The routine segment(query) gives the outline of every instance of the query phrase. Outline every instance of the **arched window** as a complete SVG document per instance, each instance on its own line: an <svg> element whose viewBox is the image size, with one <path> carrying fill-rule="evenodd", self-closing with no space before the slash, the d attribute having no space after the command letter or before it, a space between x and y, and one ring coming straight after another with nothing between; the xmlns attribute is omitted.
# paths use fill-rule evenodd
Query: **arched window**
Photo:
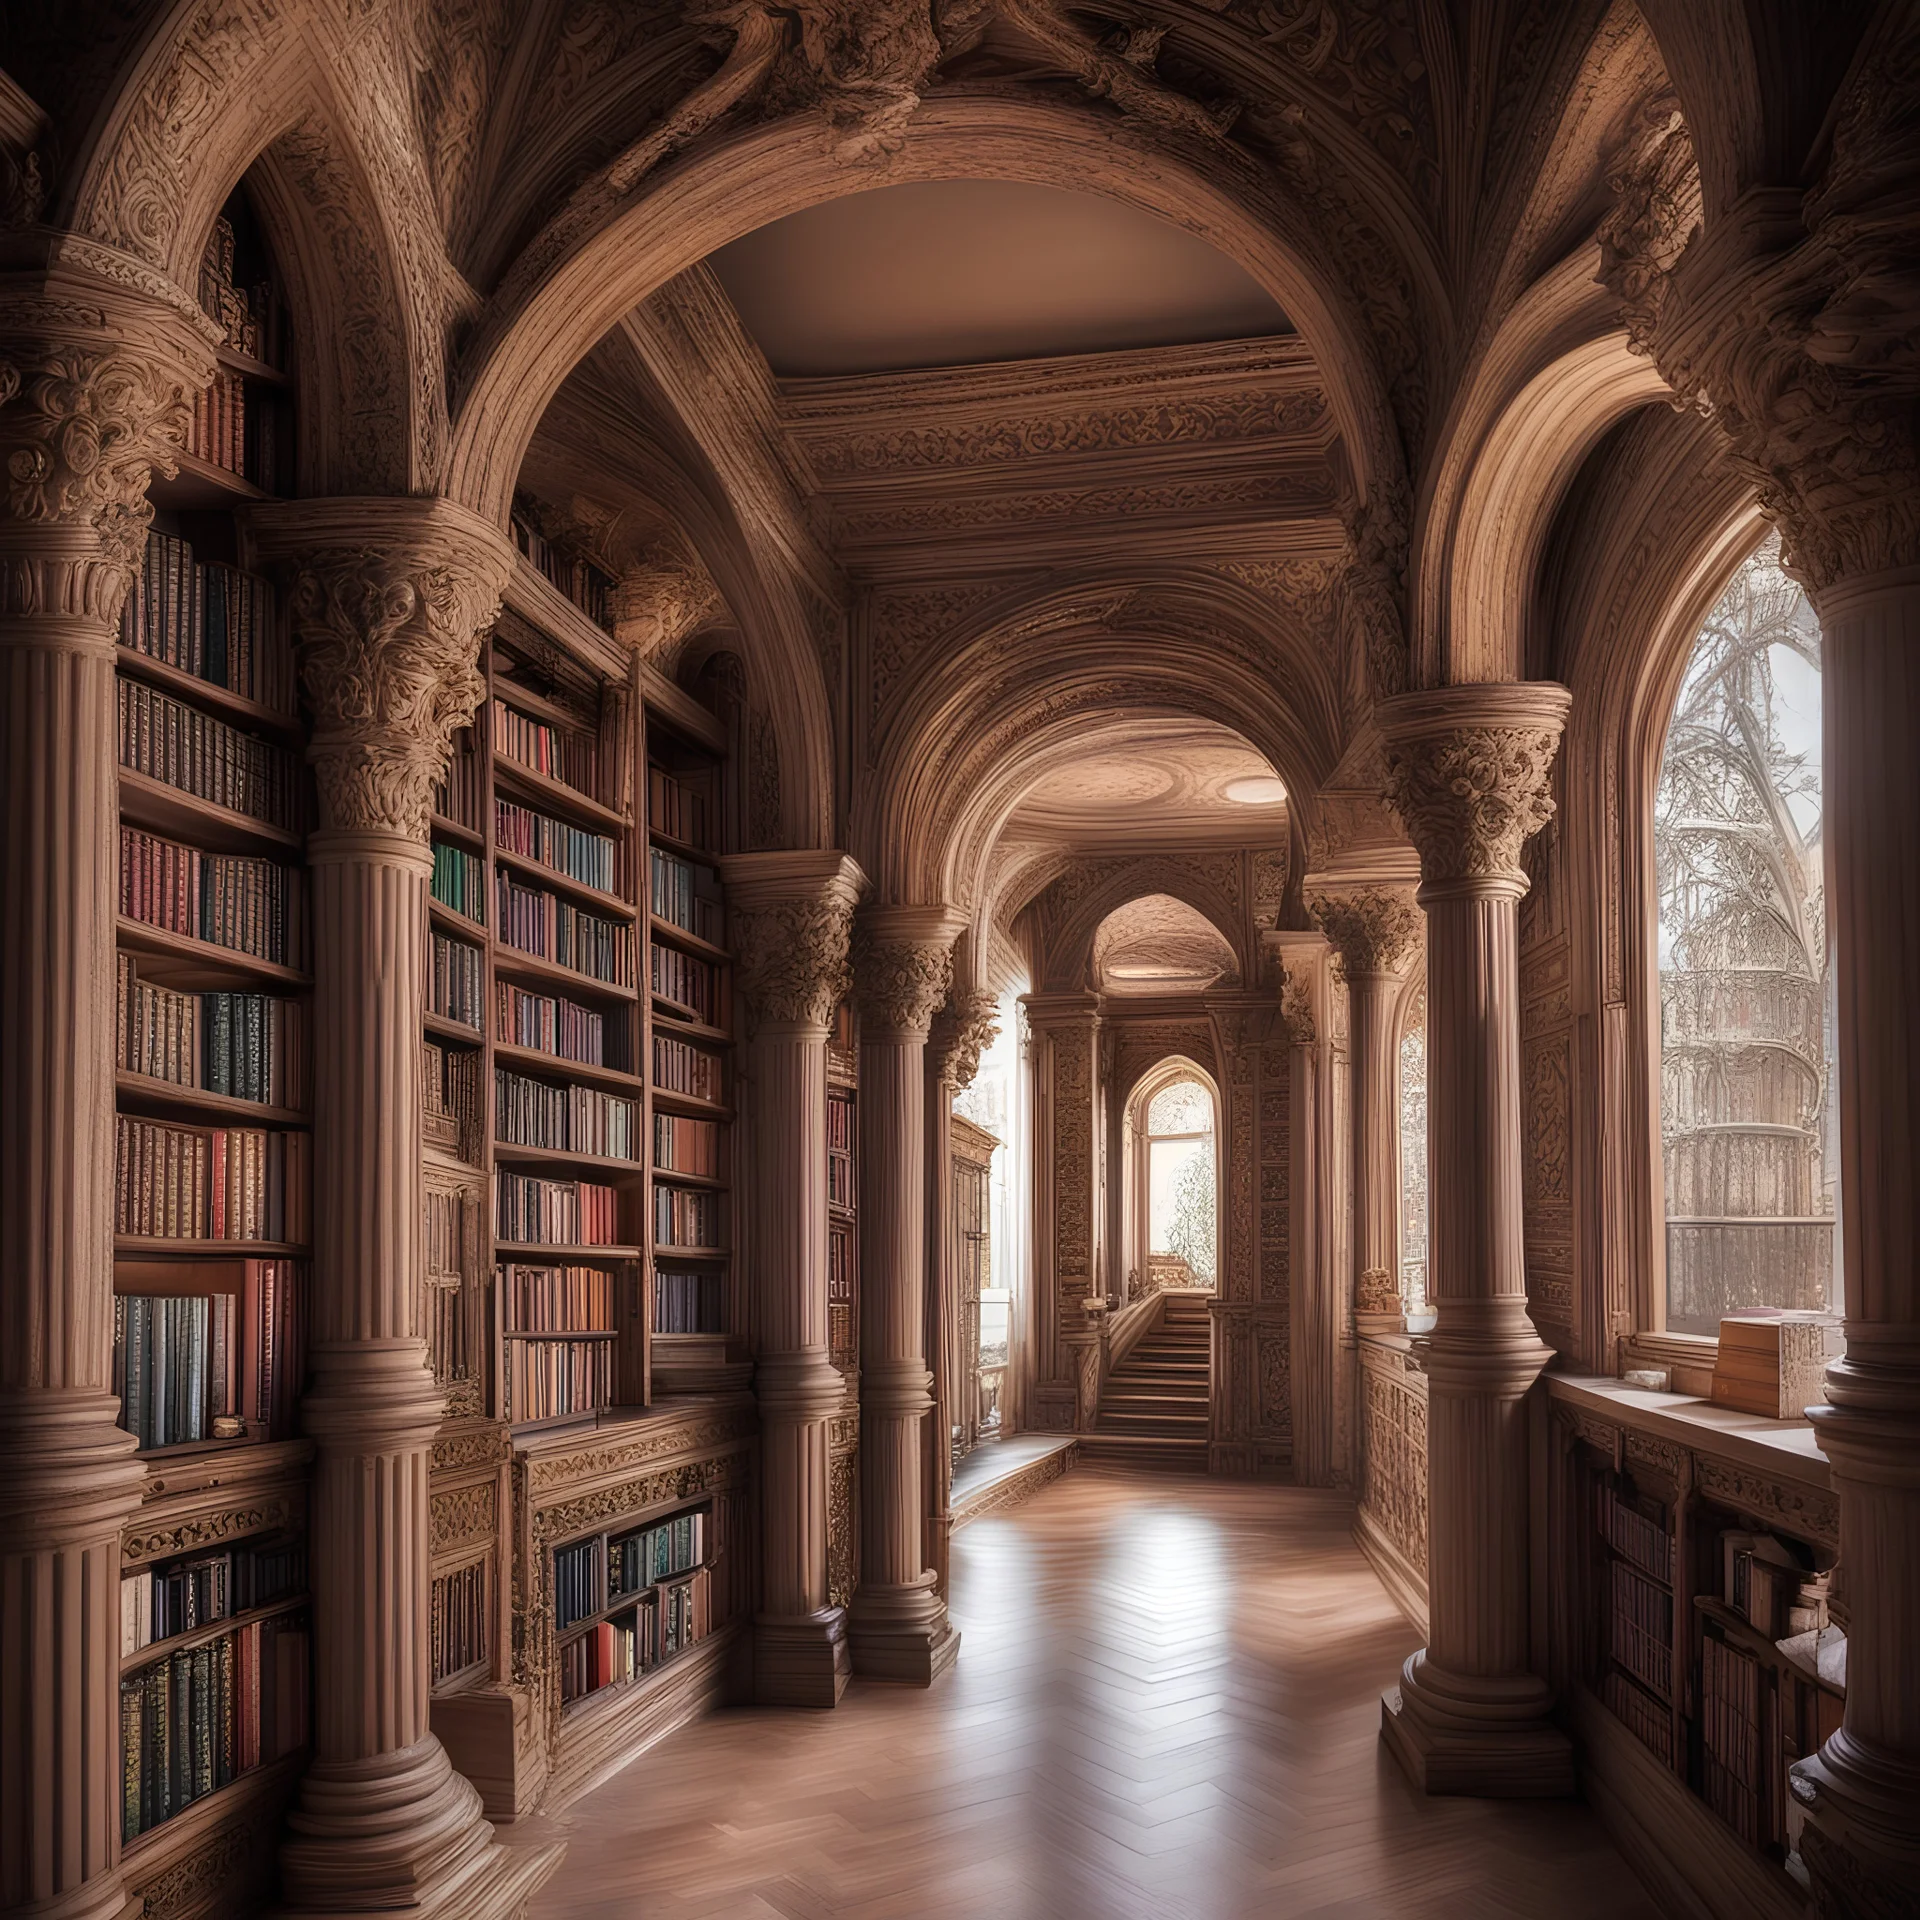
<svg viewBox="0 0 1920 1920"><path fill-rule="evenodd" d="M1830 970L1822 869L1821 634L1810 603L1781 569L1778 542L1770 538L1736 574L1700 632L1686 667L1662 759L1655 813L1661 1031L1662 1158L1666 1213L1667 1325L1673 1332L1713 1334L1725 1313L1836 1307Z"/></svg>
<svg viewBox="0 0 1920 1920"><path fill-rule="evenodd" d="M1134 1288L1150 1292L1169 1286L1211 1290L1217 1282L1218 1198L1215 1095L1210 1085L1193 1069L1177 1067L1142 1087L1130 1104L1134 1175Z"/></svg>
<svg viewBox="0 0 1920 1920"><path fill-rule="evenodd" d="M1398 1051L1398 1075L1400 1158L1400 1286L1403 1303L1410 1321L1428 1314L1427 1264L1428 1254L1428 1128L1427 1119L1426 996L1422 987L1415 993Z"/></svg>

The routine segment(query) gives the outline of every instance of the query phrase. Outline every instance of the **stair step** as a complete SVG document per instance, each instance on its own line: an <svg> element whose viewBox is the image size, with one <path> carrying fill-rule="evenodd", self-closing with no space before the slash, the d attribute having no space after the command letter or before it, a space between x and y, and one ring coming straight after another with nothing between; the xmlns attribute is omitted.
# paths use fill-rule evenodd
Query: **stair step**
<svg viewBox="0 0 1920 1920"><path fill-rule="evenodd" d="M1136 1413L1103 1410L1096 1422L1096 1431L1136 1433L1174 1438L1187 1438L1206 1435L1210 1421L1204 1412L1186 1417L1157 1413Z"/></svg>

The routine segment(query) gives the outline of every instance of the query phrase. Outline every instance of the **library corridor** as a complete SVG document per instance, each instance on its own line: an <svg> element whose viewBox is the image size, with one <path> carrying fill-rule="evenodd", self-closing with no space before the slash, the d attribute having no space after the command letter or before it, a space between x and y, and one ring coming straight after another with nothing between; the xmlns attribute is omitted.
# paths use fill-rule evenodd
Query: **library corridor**
<svg viewBox="0 0 1920 1920"><path fill-rule="evenodd" d="M926 1920L1499 1915L1565 1920L1920 1920L1920 0L0 0L0 1920Z"/></svg>
<svg viewBox="0 0 1920 1920"><path fill-rule="evenodd" d="M855 1683L830 1717L726 1710L672 1736L529 1835L565 1834L568 1867L531 1909L530 1920L718 1920L1297 1920L1440 1920L1509 1915L1534 1920L1653 1920L1658 1912L1589 1809L1572 1803L1422 1798L1378 1746L1379 1695L1418 1640L1353 1544L1349 1511L1338 1495L1101 1465L1079 1467L1010 1511L976 1520L954 1538L951 1607L966 1650L950 1681L930 1692Z"/></svg>

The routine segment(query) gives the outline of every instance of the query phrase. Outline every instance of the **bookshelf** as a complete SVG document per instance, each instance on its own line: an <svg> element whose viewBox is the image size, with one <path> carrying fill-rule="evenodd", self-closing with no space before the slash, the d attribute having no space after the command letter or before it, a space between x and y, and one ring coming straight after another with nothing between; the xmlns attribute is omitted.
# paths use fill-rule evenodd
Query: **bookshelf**
<svg viewBox="0 0 1920 1920"><path fill-rule="evenodd" d="M153 528L123 613L116 667L119 857L116 987L115 1389L148 1474L143 1504L123 1535L121 1711L122 1833L136 1886L218 1835L236 1834L290 1787L308 1740L311 1685L305 1530L306 1444L296 1438L303 1379L311 1213L311 1045L304 844L311 804L292 652L272 583L255 566L242 508L288 489L294 449L290 343L273 259L241 189L218 218L200 270L200 302L223 330L214 383L196 404L178 476L152 482Z"/></svg>
<svg viewBox="0 0 1920 1920"><path fill-rule="evenodd" d="M829 1424L828 1584L830 1603L839 1606L849 1605L858 1582L859 1546L858 1439L859 1431L859 1315L858 1208L859 1201L858 1052L855 1012L850 1000L836 1007L827 1048L828 1314L829 1358L842 1375L842 1402Z"/></svg>

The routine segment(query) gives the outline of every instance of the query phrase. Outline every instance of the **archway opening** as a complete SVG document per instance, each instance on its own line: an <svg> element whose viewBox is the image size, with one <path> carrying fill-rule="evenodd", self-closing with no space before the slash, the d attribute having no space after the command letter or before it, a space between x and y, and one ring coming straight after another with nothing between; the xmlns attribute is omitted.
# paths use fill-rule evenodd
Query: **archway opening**
<svg viewBox="0 0 1920 1920"><path fill-rule="evenodd" d="M1139 1086L1127 1105L1127 1126L1132 1194L1128 1297L1168 1291L1212 1293L1218 1286L1220 1230L1219 1119L1217 1094L1209 1077L1189 1060L1170 1061Z"/></svg>

